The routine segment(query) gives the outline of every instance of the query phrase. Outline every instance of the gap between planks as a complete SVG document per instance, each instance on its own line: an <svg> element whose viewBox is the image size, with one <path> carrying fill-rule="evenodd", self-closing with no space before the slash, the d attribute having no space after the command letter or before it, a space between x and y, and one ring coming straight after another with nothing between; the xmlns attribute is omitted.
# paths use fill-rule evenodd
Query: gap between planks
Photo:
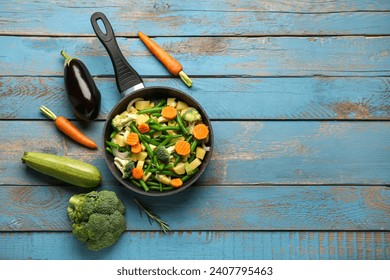
<svg viewBox="0 0 390 280"><path fill-rule="evenodd" d="M376 34L361 34L357 33L347 34L338 34L336 33L322 34L315 33L301 34L247 34L243 33L243 34L238 33L236 34L210 35L152 35L148 37L153 38L282 38L286 37L297 38L314 38L312 37L320 38L339 37L337 38L350 37L379 38L383 38L390 37L390 33ZM15 37L38 38L97 38L96 35L90 34L44 34L28 33L24 34L18 33L2 33L0 30L0 37ZM119 32L115 37L118 39L120 38L129 39L139 39L138 35L124 35Z"/></svg>

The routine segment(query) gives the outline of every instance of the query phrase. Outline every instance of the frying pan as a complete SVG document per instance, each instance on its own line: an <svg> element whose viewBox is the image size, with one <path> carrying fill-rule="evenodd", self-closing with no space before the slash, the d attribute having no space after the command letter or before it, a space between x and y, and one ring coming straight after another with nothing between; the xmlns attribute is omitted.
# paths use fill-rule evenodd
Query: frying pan
<svg viewBox="0 0 390 280"><path fill-rule="evenodd" d="M103 131L103 135L104 157L107 165L111 172L120 183L129 189L137 193L148 196L163 196L175 194L186 189L196 181L202 174L206 168L210 160L213 149L214 140L212 127L209 119L205 111L197 101L187 94L182 91L173 88L160 86L150 87L145 87L141 78L136 71L132 68L123 55L117 43L112 27L110 23L104 14L100 12L96 12L91 17L91 24L98 38L109 54L115 73L116 83L119 91L123 97L113 108L106 119ZM128 103L133 99L140 97L148 100L156 102L169 97L173 97L188 104L188 106L196 108L202 116L203 123L209 127L209 140L207 144L210 148L202 162L197 173L184 183L182 187L169 191L162 192L150 190L146 192L133 184L129 181L122 179L122 173L118 170L114 164L114 156L110 153L106 151L106 145L105 141L108 140L113 130L111 122L114 117L126 110ZM102 30L99 26L100 20L106 30Z"/></svg>

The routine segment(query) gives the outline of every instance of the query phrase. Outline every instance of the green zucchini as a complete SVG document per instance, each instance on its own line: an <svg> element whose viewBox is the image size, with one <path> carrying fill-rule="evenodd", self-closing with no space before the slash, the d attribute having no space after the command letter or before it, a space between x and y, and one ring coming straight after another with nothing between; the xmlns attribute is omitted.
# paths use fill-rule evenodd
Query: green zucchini
<svg viewBox="0 0 390 280"><path fill-rule="evenodd" d="M21 160L25 164L29 167L37 171L65 182L73 185L85 188L92 188L97 186L101 183L102 176L98 168L91 164L82 161L67 157L50 154L34 152L25 152Z"/></svg>

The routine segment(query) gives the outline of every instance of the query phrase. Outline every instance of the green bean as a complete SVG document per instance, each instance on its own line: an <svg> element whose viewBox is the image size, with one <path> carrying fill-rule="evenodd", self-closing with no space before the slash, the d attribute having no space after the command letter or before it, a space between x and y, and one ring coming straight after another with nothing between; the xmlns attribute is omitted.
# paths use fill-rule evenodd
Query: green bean
<svg viewBox="0 0 390 280"><path fill-rule="evenodd" d="M145 182L146 181L140 180L139 179L140 184L145 191L148 192L149 190L149 188Z"/></svg>
<svg viewBox="0 0 390 280"><path fill-rule="evenodd" d="M193 153L191 153L190 158L189 156L188 162L192 162L195 158L195 154Z"/></svg>
<svg viewBox="0 0 390 280"><path fill-rule="evenodd" d="M151 168L152 164L148 164L148 165L144 173L146 175L149 173Z"/></svg>
<svg viewBox="0 0 390 280"><path fill-rule="evenodd" d="M142 140L145 142L149 143L155 146L159 146L160 144L161 143L145 135L141 135L140 138Z"/></svg>
<svg viewBox="0 0 390 280"><path fill-rule="evenodd" d="M147 183L149 187L149 188L153 186L160 186L160 183L148 181Z"/></svg>
<svg viewBox="0 0 390 280"><path fill-rule="evenodd" d="M157 156L155 155L153 155L153 161L158 171L159 169L160 171L160 164L158 163Z"/></svg>
<svg viewBox="0 0 390 280"><path fill-rule="evenodd" d="M178 140L173 141L169 142L166 146L167 148L175 145Z"/></svg>
<svg viewBox="0 0 390 280"><path fill-rule="evenodd" d="M164 141L159 144L158 146L165 146L167 143L168 145L168 143L172 138L172 136L170 135L166 137Z"/></svg>
<svg viewBox="0 0 390 280"><path fill-rule="evenodd" d="M129 146L125 146L127 147L121 147L117 150L120 152L130 152L131 151L131 147Z"/></svg>
<svg viewBox="0 0 390 280"><path fill-rule="evenodd" d="M192 138L193 140L193 135L189 135L186 139L187 142L191 142Z"/></svg>
<svg viewBox="0 0 390 280"><path fill-rule="evenodd" d="M154 155L153 151L149 145L145 140L143 143L143 145L144 145L147 152L149 156L153 159L153 155Z"/></svg>
<svg viewBox="0 0 390 280"><path fill-rule="evenodd" d="M196 139L194 139L190 146L190 152L194 152L198 144L198 140Z"/></svg>
<svg viewBox="0 0 390 280"><path fill-rule="evenodd" d="M170 134L166 135L161 135L157 137L160 138L164 139L168 137L175 138L179 138L183 136L182 134Z"/></svg>
<svg viewBox="0 0 390 280"><path fill-rule="evenodd" d="M194 175L192 174L190 175L186 175L183 177L181 179L183 183L188 180Z"/></svg>
<svg viewBox="0 0 390 280"><path fill-rule="evenodd" d="M159 186L150 186L149 188L150 190L159 191L161 192L166 191L173 190L174 188L170 186L166 186L164 187L161 183L161 187Z"/></svg>
<svg viewBox="0 0 390 280"><path fill-rule="evenodd" d="M152 118L150 118L145 122L148 124L159 124L158 121Z"/></svg>
<svg viewBox="0 0 390 280"><path fill-rule="evenodd" d="M156 178L154 173L156 173L151 171L152 173L149 178L148 181L151 182L151 181L158 182L158 180Z"/></svg>
<svg viewBox="0 0 390 280"><path fill-rule="evenodd" d="M140 132L139 132L134 123L135 122L131 122L129 126L130 126L130 129L134 132L138 134L138 136L141 136Z"/></svg>
<svg viewBox="0 0 390 280"><path fill-rule="evenodd" d="M164 168L164 170L168 170L172 168L173 166L174 168L173 164L167 164Z"/></svg>
<svg viewBox="0 0 390 280"><path fill-rule="evenodd" d="M159 171L159 174L162 174L172 176L179 177L176 173L168 170L163 170Z"/></svg>
<svg viewBox="0 0 390 280"><path fill-rule="evenodd" d="M151 128L156 130L157 131L175 130L179 130L181 129L177 126L161 126L163 125L158 126L153 124L153 125L150 126Z"/></svg>
<svg viewBox="0 0 390 280"><path fill-rule="evenodd" d="M114 148L118 149L119 151L120 146L117 144L110 141L106 141L106 144L111 147Z"/></svg>
<svg viewBox="0 0 390 280"><path fill-rule="evenodd" d="M158 107L162 107L166 104L166 100L164 99L163 99L155 106Z"/></svg>
<svg viewBox="0 0 390 280"><path fill-rule="evenodd" d="M195 154L194 152L198 144L198 140L196 139L195 139L191 142L190 149L190 156L188 160L188 162L192 162L195 158Z"/></svg>
<svg viewBox="0 0 390 280"><path fill-rule="evenodd" d="M185 126L184 125L183 121L181 117L180 113L178 113L176 118L177 122L177 123L182 131L185 135L189 134L189 133Z"/></svg>
<svg viewBox="0 0 390 280"><path fill-rule="evenodd" d="M119 131L114 130L110 135L110 139L114 138L118 132Z"/></svg>
<svg viewBox="0 0 390 280"><path fill-rule="evenodd" d="M134 184L136 186L140 188L143 187L139 184L141 183L139 183L134 179L130 179L130 182Z"/></svg>
<svg viewBox="0 0 390 280"><path fill-rule="evenodd" d="M162 130L176 130L176 131L181 129L177 126L162 126Z"/></svg>
<svg viewBox="0 0 390 280"><path fill-rule="evenodd" d="M182 181L184 182L191 178L194 174L195 174L200 170L198 168L194 169L190 174L188 174L181 178Z"/></svg>
<svg viewBox="0 0 390 280"><path fill-rule="evenodd" d="M175 159L174 163L174 167L178 164L181 158L180 155L179 155L175 153L174 155Z"/></svg>
<svg viewBox="0 0 390 280"><path fill-rule="evenodd" d="M161 117L161 113L155 113L151 114L151 115L158 118L159 117Z"/></svg>
<svg viewBox="0 0 390 280"><path fill-rule="evenodd" d="M161 163L157 169L159 170L157 171L162 171L164 168L166 164L162 163L162 165Z"/></svg>
<svg viewBox="0 0 390 280"><path fill-rule="evenodd" d="M138 111L137 114L149 114L161 112L162 108L163 107L152 107L154 108L149 108L141 110Z"/></svg>
<svg viewBox="0 0 390 280"><path fill-rule="evenodd" d="M107 151L112 154L113 154L112 149L110 147L106 147L106 151Z"/></svg>

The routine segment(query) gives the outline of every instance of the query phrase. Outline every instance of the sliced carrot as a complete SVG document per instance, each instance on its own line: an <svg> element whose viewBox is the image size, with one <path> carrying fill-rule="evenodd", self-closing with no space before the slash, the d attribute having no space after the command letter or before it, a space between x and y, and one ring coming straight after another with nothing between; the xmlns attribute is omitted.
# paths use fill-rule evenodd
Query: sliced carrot
<svg viewBox="0 0 390 280"><path fill-rule="evenodd" d="M91 139L85 135L74 125L66 118L62 116L57 117L55 114L46 107L41 105L40 110L40 111L46 115L48 117L55 121L55 124L58 130L59 130L68 136L75 141L87 147L92 149L96 149L97 148L97 144Z"/></svg>
<svg viewBox="0 0 390 280"><path fill-rule="evenodd" d="M141 152L142 150L142 146L139 142L136 144L131 146L131 152L135 154L137 154Z"/></svg>
<svg viewBox="0 0 390 280"><path fill-rule="evenodd" d="M143 134L149 132L150 130L150 128L148 124L146 123L143 123L139 124L137 128L139 132Z"/></svg>
<svg viewBox="0 0 390 280"><path fill-rule="evenodd" d="M130 133L129 133L126 139L126 143L131 146L133 146L137 144L138 142L139 144L139 138L137 133L132 132Z"/></svg>
<svg viewBox="0 0 390 280"><path fill-rule="evenodd" d="M170 184L175 188L178 188L182 186L183 185L183 181L179 178L174 178L176 179L172 179Z"/></svg>
<svg viewBox="0 0 390 280"><path fill-rule="evenodd" d="M195 125L193 129L193 135L197 140L201 140L206 138L207 137L209 133L209 129L208 128L205 124L201 123L202 124Z"/></svg>
<svg viewBox="0 0 390 280"><path fill-rule="evenodd" d="M184 140L178 140L175 145L175 150L177 154L184 156L188 155L190 152L190 146L189 142L188 142Z"/></svg>
<svg viewBox="0 0 390 280"><path fill-rule="evenodd" d="M177 112L176 108L175 108L171 106L167 106L163 108L161 112L161 115L165 118L169 120L171 120L175 118L176 118L177 114Z"/></svg>
<svg viewBox="0 0 390 280"><path fill-rule="evenodd" d="M132 175L134 179L142 179L143 175L144 175L144 171L140 168L138 167L136 167L132 169Z"/></svg>

